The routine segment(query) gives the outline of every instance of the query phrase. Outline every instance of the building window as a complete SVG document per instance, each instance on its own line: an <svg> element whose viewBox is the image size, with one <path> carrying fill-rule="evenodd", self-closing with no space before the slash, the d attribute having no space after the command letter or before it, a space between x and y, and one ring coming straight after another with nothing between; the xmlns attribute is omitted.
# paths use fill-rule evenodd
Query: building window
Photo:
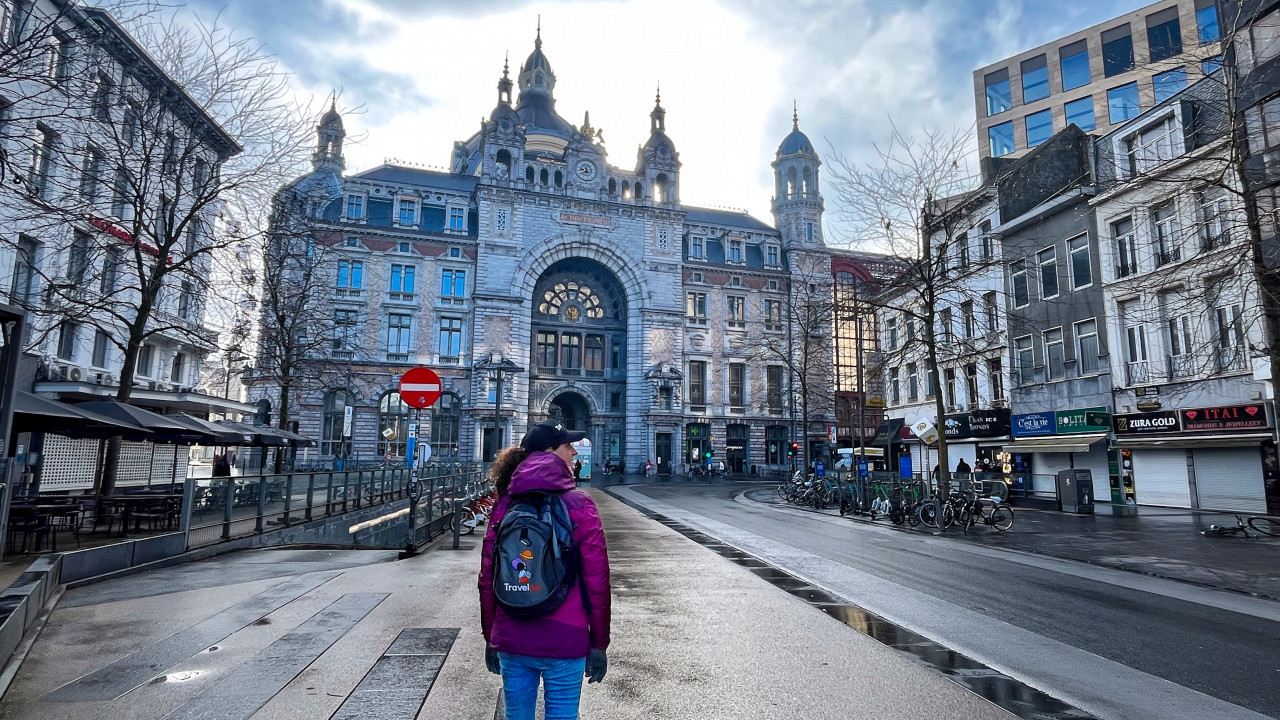
<svg viewBox="0 0 1280 720"><path fill-rule="evenodd" d="M350 351L357 347L357 331L359 320L358 310L338 309L334 311L334 334L332 344L332 349L338 351Z"/></svg>
<svg viewBox="0 0 1280 720"><path fill-rule="evenodd" d="M619 391L611 391L609 394L609 402L608 404L609 412L623 412L624 408L623 393Z"/></svg>
<svg viewBox="0 0 1280 720"><path fill-rule="evenodd" d="M1002 69L984 76L987 107L987 116L992 116L1010 110L1012 106L1008 69Z"/></svg>
<svg viewBox="0 0 1280 720"><path fill-rule="evenodd" d="M728 376L729 384L729 406L737 408L745 407L745 387L746 365L743 363L730 363Z"/></svg>
<svg viewBox="0 0 1280 720"><path fill-rule="evenodd" d="M1011 121L988 127L990 150L991 157L998 157L1012 153L1015 149L1013 125Z"/></svg>
<svg viewBox="0 0 1280 720"><path fill-rule="evenodd" d="M430 439L433 457L440 458L457 458L458 454L459 431L461 414L461 403L457 396L450 393L443 393L440 398L431 408L431 422Z"/></svg>
<svg viewBox="0 0 1280 720"><path fill-rule="evenodd" d="M455 317L441 317L440 322L437 352L442 358L460 358L462 329L462 319Z"/></svg>
<svg viewBox="0 0 1280 720"><path fill-rule="evenodd" d="M815 238L815 227L814 223L806 223L806 238L807 242L813 242Z"/></svg>
<svg viewBox="0 0 1280 720"><path fill-rule="evenodd" d="M992 401L1005 401L1005 395L1003 378L1002 361L998 358L992 358L987 361L989 380L991 384Z"/></svg>
<svg viewBox="0 0 1280 720"><path fill-rule="evenodd" d="M1029 103L1046 98L1050 95L1046 56L1042 55L1021 62L1023 98L1023 103Z"/></svg>
<svg viewBox="0 0 1280 720"><path fill-rule="evenodd" d="M94 87L94 92L92 100L92 108L93 116L97 121L110 121L110 110L114 93L114 82L107 74L99 74ZM131 148L131 142L126 144Z"/></svg>
<svg viewBox="0 0 1280 720"><path fill-rule="evenodd" d="M729 242L729 262L739 263L743 261L743 244L742 240L732 239Z"/></svg>
<svg viewBox="0 0 1280 720"><path fill-rule="evenodd" d="M1207 45L1221 40L1216 3L1211 0L1202 0L1197 2L1196 17L1198 29L1198 40L1200 45Z"/></svg>
<svg viewBox="0 0 1280 720"><path fill-rule="evenodd" d="M362 287L363 261L354 261L342 260L338 262L336 286L340 288L348 288L357 289Z"/></svg>
<svg viewBox="0 0 1280 720"><path fill-rule="evenodd" d="M625 370L626 363L625 346L622 337L616 337L611 338L610 349L610 367L615 370Z"/></svg>
<svg viewBox="0 0 1280 720"><path fill-rule="evenodd" d="M101 177L104 155L102 151L96 148L90 147L87 152L83 167L80 186L80 194L88 203L93 203L97 198L101 182Z"/></svg>
<svg viewBox="0 0 1280 720"><path fill-rule="evenodd" d="M154 347L148 344L140 345L135 365L136 374L142 377L152 377L154 361Z"/></svg>
<svg viewBox="0 0 1280 720"><path fill-rule="evenodd" d="M663 227L657 230L656 234L658 251L666 252L669 248L670 229Z"/></svg>
<svg viewBox="0 0 1280 720"><path fill-rule="evenodd" d="M1063 333L1060 327L1042 333L1042 341L1044 345L1045 360L1047 368L1047 379L1051 381L1065 378L1065 361Z"/></svg>
<svg viewBox="0 0 1280 720"><path fill-rule="evenodd" d="M597 335L588 335L585 337L583 367L589 375L594 373L597 376L602 376L604 368L604 337Z"/></svg>
<svg viewBox="0 0 1280 720"><path fill-rule="evenodd" d="M1087 44L1087 40L1081 40L1059 49L1062 89L1065 91L1084 86L1091 82L1091 74Z"/></svg>
<svg viewBox="0 0 1280 720"><path fill-rule="evenodd" d="M674 396L672 388L668 387L660 387L658 397L658 406L661 411L670 412L674 411Z"/></svg>
<svg viewBox="0 0 1280 720"><path fill-rule="evenodd" d="M1099 369L1100 348L1097 329L1097 322L1093 319L1079 322L1074 325L1076 340L1076 353L1078 374L1082 376L1096 374Z"/></svg>
<svg viewBox="0 0 1280 720"><path fill-rule="evenodd" d="M969 408L977 408L979 404L978 367L976 363L965 365L965 371L967 400Z"/></svg>
<svg viewBox="0 0 1280 720"><path fill-rule="evenodd" d="M696 292L687 292L686 313L687 319L697 324L706 324L707 314L707 298L706 293Z"/></svg>
<svg viewBox="0 0 1280 720"><path fill-rule="evenodd" d="M82 230L74 229L72 235L72 240L68 251L67 280L77 284L83 281L88 268L91 240L91 236Z"/></svg>
<svg viewBox="0 0 1280 720"><path fill-rule="evenodd" d="M441 296L446 297L463 298L466 294L466 270L446 268L442 270L441 289Z"/></svg>
<svg viewBox="0 0 1280 720"><path fill-rule="evenodd" d="M891 351L897 349L899 340L898 333L898 322L897 318L889 318L885 321L886 333L886 344Z"/></svg>
<svg viewBox="0 0 1280 720"><path fill-rule="evenodd" d="M1067 125L1075 124L1082 130L1088 131L1096 129L1096 121L1092 96L1083 98L1064 104L1064 111Z"/></svg>
<svg viewBox="0 0 1280 720"><path fill-rule="evenodd" d="M465 230L465 211L463 208L453 207L449 209L449 226L450 230L459 231Z"/></svg>
<svg viewBox="0 0 1280 720"><path fill-rule="evenodd" d="M59 330L57 352L57 358L70 361L74 360L76 344L79 326L76 322L64 321L59 326Z"/></svg>
<svg viewBox="0 0 1280 720"><path fill-rule="evenodd" d="M905 339L904 343L909 343L915 340L916 336L916 321L914 316L908 316L905 321Z"/></svg>
<svg viewBox="0 0 1280 720"><path fill-rule="evenodd" d="M411 294L415 292L415 281L416 267L413 265L391 264L390 284L389 291L395 293L400 293Z"/></svg>
<svg viewBox="0 0 1280 720"><path fill-rule="evenodd" d="M1220 189L1206 191L1199 196L1199 209L1201 224L1200 228L1201 250L1207 251L1220 247L1231 240L1227 229L1228 213L1228 202L1225 191Z"/></svg>
<svg viewBox="0 0 1280 720"><path fill-rule="evenodd" d="M1092 284L1090 251L1089 246L1089 238L1087 234L1083 234L1068 240L1070 282L1074 291Z"/></svg>
<svg viewBox="0 0 1280 720"><path fill-rule="evenodd" d="M727 322L730 327L734 327L741 328L745 327L745 304L746 298L739 296L726 296L727 316Z"/></svg>
<svg viewBox="0 0 1280 720"><path fill-rule="evenodd" d="M186 357L185 353L176 353L173 359L171 367L170 381L181 386L185 381Z"/></svg>
<svg viewBox="0 0 1280 720"><path fill-rule="evenodd" d="M1201 70L1206 75L1211 75L1222 67L1222 55L1218 55L1208 58L1201 62Z"/></svg>
<svg viewBox="0 0 1280 720"><path fill-rule="evenodd" d="M977 321L974 312L974 304L972 300L967 300L961 304L961 311L964 330L964 336L967 338L972 338L978 335Z"/></svg>
<svg viewBox="0 0 1280 720"><path fill-rule="evenodd" d="M783 329L781 317L781 300L765 300L764 304L765 314L764 321L766 330L779 330Z"/></svg>
<svg viewBox="0 0 1280 720"><path fill-rule="evenodd" d="M690 257L700 259L704 258L704 248L705 238L698 236L693 236L691 239L690 252Z"/></svg>
<svg viewBox="0 0 1280 720"><path fill-rule="evenodd" d="M781 465L787 462L787 449L789 445L789 429L785 426L768 426L766 430L766 441L767 449L766 462L772 465Z"/></svg>
<svg viewBox="0 0 1280 720"><path fill-rule="evenodd" d="M377 438L377 454L381 456L390 455L394 457L404 457L408 435L409 407L402 399L398 391L390 391L383 394L379 402L379 430Z"/></svg>
<svg viewBox="0 0 1280 720"><path fill-rule="evenodd" d="M100 280L100 291L103 295L107 295L115 291L117 283L117 278L121 260L121 251L117 248L108 248L104 253L102 273Z"/></svg>
<svg viewBox="0 0 1280 720"><path fill-rule="evenodd" d="M496 208L494 211L494 225L496 233L503 234L509 230L509 210L506 208Z"/></svg>
<svg viewBox="0 0 1280 720"><path fill-rule="evenodd" d="M1135 302L1131 302L1120 305L1120 317L1123 334L1127 380L1130 385L1148 382L1147 353L1145 330Z"/></svg>
<svg viewBox="0 0 1280 720"><path fill-rule="evenodd" d="M995 256L995 247L996 243L995 239L991 234L992 225L990 221L983 221L980 226L980 231L982 234L982 255L984 260L992 260Z"/></svg>
<svg viewBox="0 0 1280 720"><path fill-rule="evenodd" d="M967 233L961 233L956 242L958 258L958 267L962 270L967 270L970 265L970 241Z"/></svg>
<svg viewBox="0 0 1280 720"><path fill-rule="evenodd" d="M1111 77L1131 70L1134 66L1133 44L1129 24L1125 25L1102 32L1102 44L1104 76Z"/></svg>
<svg viewBox="0 0 1280 720"><path fill-rule="evenodd" d="M346 215L349 220L361 220L364 216L364 198L360 195L347 195L347 206Z"/></svg>
<svg viewBox="0 0 1280 720"><path fill-rule="evenodd" d="M956 408L956 373L954 368L946 368L944 371L944 403L949 408Z"/></svg>
<svg viewBox="0 0 1280 720"><path fill-rule="evenodd" d="M1039 275L1042 301L1058 296L1058 281L1056 255L1056 250L1053 246L1037 253L1037 264L1039 268Z"/></svg>
<svg viewBox="0 0 1280 720"><path fill-rule="evenodd" d="M193 285L190 281L184 280L181 284L178 306L178 317L185 320L191 320L194 313L195 297Z"/></svg>
<svg viewBox="0 0 1280 720"><path fill-rule="evenodd" d="M689 401L692 406L705 406L707 398L706 388L707 374L707 361L689 361Z"/></svg>
<svg viewBox="0 0 1280 720"><path fill-rule="evenodd" d="M908 363L906 372L907 376L907 398L909 402L914 402L918 400L919 396L919 385L918 368L916 363Z"/></svg>
<svg viewBox="0 0 1280 720"><path fill-rule="evenodd" d="M1151 215L1152 236L1157 267L1180 260L1181 256L1180 245L1176 220L1176 209L1173 203L1169 203L1153 211Z"/></svg>
<svg viewBox="0 0 1280 720"><path fill-rule="evenodd" d="M98 368L106 368L107 364L108 346L110 339L106 333L100 330L96 330L95 335L91 361L92 366Z"/></svg>
<svg viewBox="0 0 1280 720"><path fill-rule="evenodd" d="M1049 139L1053 134L1053 119L1051 110L1046 109L1042 111L1026 116L1025 123L1028 147L1034 147Z"/></svg>
<svg viewBox="0 0 1280 720"><path fill-rule="evenodd" d="M988 333L994 333L998 332L999 326L999 309L996 291L991 291L983 294L983 301L984 313L986 317L986 329Z"/></svg>
<svg viewBox="0 0 1280 720"><path fill-rule="evenodd" d="M1015 339L1015 350L1019 379L1019 384L1025 385L1034 382L1034 354L1032 337L1028 335Z"/></svg>
<svg viewBox="0 0 1280 720"><path fill-rule="evenodd" d="M1139 115L1141 111L1139 100L1138 87L1136 83L1130 83L1107 91L1110 124L1118 124Z"/></svg>
<svg viewBox="0 0 1280 720"><path fill-rule="evenodd" d="M323 402L321 454L342 457L346 457L350 450L350 440L344 436L345 416L347 407L353 405L351 395L344 390L334 390L326 395Z"/></svg>
<svg viewBox="0 0 1280 720"><path fill-rule="evenodd" d="M416 205L416 201L409 199L400 199L398 203L398 224L402 226L411 226L415 225Z"/></svg>
<svg viewBox="0 0 1280 720"><path fill-rule="evenodd" d="M1172 70L1153 76L1153 83L1155 102L1160 103L1169 98L1186 87L1187 83L1187 75L1185 67Z"/></svg>
<svg viewBox="0 0 1280 720"><path fill-rule="evenodd" d="M49 179L52 172L58 134L51 130L42 126L38 128L33 149L32 165L30 171L29 181L33 191L36 195L45 196Z"/></svg>
<svg viewBox="0 0 1280 720"><path fill-rule="evenodd" d="M898 367L889 368L889 377L890 399L891 404L899 404L901 401L901 385Z"/></svg>
<svg viewBox="0 0 1280 720"><path fill-rule="evenodd" d="M576 371L581 368L581 336L574 334L566 334L561 335L560 343L561 347L561 368L565 370Z"/></svg>
<svg viewBox="0 0 1280 720"><path fill-rule="evenodd" d="M1171 7L1146 17L1148 43L1151 63L1157 62L1178 55L1182 53L1182 45L1180 24L1177 7Z"/></svg>
<svg viewBox="0 0 1280 720"><path fill-rule="evenodd" d="M783 378L783 368L780 366L771 366L766 366L766 402L770 410L779 411L783 410L783 394L782 390Z"/></svg>
<svg viewBox="0 0 1280 720"><path fill-rule="evenodd" d="M1013 302L1015 308L1020 308L1029 305L1029 290L1027 277L1025 260L1020 260L1011 265L1011 281L1013 292Z"/></svg>
<svg viewBox="0 0 1280 720"><path fill-rule="evenodd" d="M779 248L774 245L766 245L766 264L772 266L777 266L779 263Z"/></svg>
<svg viewBox="0 0 1280 720"><path fill-rule="evenodd" d="M410 343L412 323L412 316L408 314L388 314L387 351L388 355L407 355L410 350Z"/></svg>
<svg viewBox="0 0 1280 720"><path fill-rule="evenodd" d="M1122 278L1137 272L1138 268L1135 236L1132 219L1128 218L1111 223L1112 236L1115 247L1117 262L1116 272L1118 277Z"/></svg>
<svg viewBox="0 0 1280 720"><path fill-rule="evenodd" d="M953 320L951 308L943 308L938 312L939 322L939 336L944 343L950 343L954 340L953 333Z"/></svg>
<svg viewBox="0 0 1280 720"><path fill-rule="evenodd" d="M558 333L539 331L536 336L536 360L538 368L554 370L557 366L558 352Z"/></svg>

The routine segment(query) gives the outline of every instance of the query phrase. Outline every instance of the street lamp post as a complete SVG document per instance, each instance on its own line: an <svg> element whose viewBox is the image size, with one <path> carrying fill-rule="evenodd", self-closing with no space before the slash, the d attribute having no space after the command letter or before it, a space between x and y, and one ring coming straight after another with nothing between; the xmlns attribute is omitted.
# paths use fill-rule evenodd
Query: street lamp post
<svg viewBox="0 0 1280 720"><path fill-rule="evenodd" d="M496 457L500 440L500 418L503 395L503 386L504 374L523 372L524 368L517 365L496 351L474 365L475 370L485 372L488 378L495 381L496 385L495 403L492 432L493 456L490 460Z"/></svg>

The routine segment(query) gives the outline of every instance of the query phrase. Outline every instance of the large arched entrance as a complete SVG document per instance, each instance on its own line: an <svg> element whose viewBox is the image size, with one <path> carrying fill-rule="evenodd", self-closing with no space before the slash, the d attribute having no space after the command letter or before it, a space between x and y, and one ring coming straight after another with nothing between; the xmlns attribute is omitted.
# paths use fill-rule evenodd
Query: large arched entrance
<svg viewBox="0 0 1280 720"><path fill-rule="evenodd" d="M578 257L556 261L537 280L532 297L530 378L531 386L529 411L532 419L539 416L555 418L592 441L594 459L599 465L609 461L621 462L624 451L627 366L627 304L625 291L614 273L596 260Z"/></svg>

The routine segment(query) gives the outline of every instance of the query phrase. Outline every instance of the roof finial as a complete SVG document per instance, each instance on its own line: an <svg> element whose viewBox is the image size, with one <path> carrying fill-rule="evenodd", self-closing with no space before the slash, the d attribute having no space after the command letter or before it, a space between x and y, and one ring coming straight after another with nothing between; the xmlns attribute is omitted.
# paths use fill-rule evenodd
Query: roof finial
<svg viewBox="0 0 1280 720"><path fill-rule="evenodd" d="M795 99L793 99L793 130L798 130L798 113L797 104Z"/></svg>
<svg viewBox="0 0 1280 720"><path fill-rule="evenodd" d="M504 53L504 63L503 78L505 79L509 78L509 50Z"/></svg>
<svg viewBox="0 0 1280 720"><path fill-rule="evenodd" d="M537 25L537 33L535 41L535 48L541 49L542 43L540 33L540 14L538 14Z"/></svg>
<svg viewBox="0 0 1280 720"><path fill-rule="evenodd" d="M655 105L660 107L660 80L657 84L657 87L655 99Z"/></svg>

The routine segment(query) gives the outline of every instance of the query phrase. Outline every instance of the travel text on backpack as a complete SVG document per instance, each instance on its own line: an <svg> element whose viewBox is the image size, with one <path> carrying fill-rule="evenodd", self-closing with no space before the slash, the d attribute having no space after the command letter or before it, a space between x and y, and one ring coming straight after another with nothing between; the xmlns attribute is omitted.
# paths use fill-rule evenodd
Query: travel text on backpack
<svg viewBox="0 0 1280 720"><path fill-rule="evenodd" d="M566 506L558 493L529 492L513 496L495 537L493 571L493 589L498 605L511 617L535 617L549 614L561 605L580 580L580 554L572 540L573 525Z"/></svg>

